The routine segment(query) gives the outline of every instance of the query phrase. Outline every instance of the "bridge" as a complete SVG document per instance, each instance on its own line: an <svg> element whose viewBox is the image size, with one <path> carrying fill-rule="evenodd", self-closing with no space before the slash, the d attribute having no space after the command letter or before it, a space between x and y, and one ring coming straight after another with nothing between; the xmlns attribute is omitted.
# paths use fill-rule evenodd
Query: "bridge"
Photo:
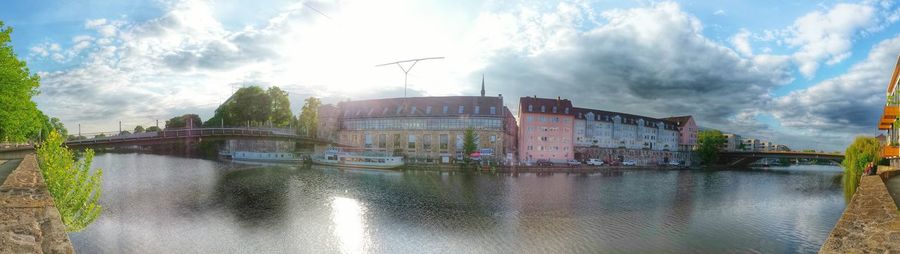
<svg viewBox="0 0 900 254"><path fill-rule="evenodd" d="M184 129L168 129L155 132L148 132L101 137L96 137L88 139L73 140L69 140L64 143L69 147L77 149L88 148L101 148L116 147L139 146L147 146L171 144L184 144L197 143L202 140L261 140L290 141L319 144L326 144L330 143L329 141L318 139L297 134L294 129L254 128L186 128Z"/></svg>
<svg viewBox="0 0 900 254"><path fill-rule="evenodd" d="M840 154L819 153L811 152L783 151L757 151L755 152L720 152L718 164L733 167L747 167L752 163L764 158L783 159L806 159L829 160L840 162L844 159L844 155Z"/></svg>

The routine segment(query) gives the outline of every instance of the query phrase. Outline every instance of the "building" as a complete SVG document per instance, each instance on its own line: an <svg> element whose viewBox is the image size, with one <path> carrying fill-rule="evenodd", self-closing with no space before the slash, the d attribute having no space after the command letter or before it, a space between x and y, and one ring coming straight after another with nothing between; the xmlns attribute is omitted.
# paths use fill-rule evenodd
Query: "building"
<svg viewBox="0 0 900 254"><path fill-rule="evenodd" d="M699 129L694 120L692 116L688 115L689 116L679 116L675 117L663 118L663 120L667 120L675 123L677 126L679 134L678 146L680 151L691 151L696 149L697 145L698 133Z"/></svg>
<svg viewBox="0 0 900 254"><path fill-rule="evenodd" d="M322 105L318 108L317 117L318 117L316 138L323 140L326 140L330 142L338 142L338 132L340 128L338 119L339 115L339 111L338 107L328 104L330 105Z"/></svg>
<svg viewBox="0 0 900 254"><path fill-rule="evenodd" d="M463 158L464 133L466 129L471 128L477 133L476 142L481 159L490 162L498 162L512 159L510 153L515 153L516 134L515 119L509 109L504 106L502 94L495 97L488 96L409 97L340 102L335 107L336 117L320 117L319 127L322 128L319 134L326 136L333 135L337 137L337 143L343 146L370 151L377 151L404 156L407 163L450 163ZM328 112L329 104L320 108L320 112ZM339 126L330 130L326 130L328 126ZM332 135L329 131L337 133Z"/></svg>
<svg viewBox="0 0 900 254"><path fill-rule="evenodd" d="M763 142L758 139L747 138L742 141L742 149L740 150L747 151L754 151L752 152L764 151L765 149Z"/></svg>
<svg viewBox="0 0 900 254"><path fill-rule="evenodd" d="M667 120L629 114L575 107L574 111L575 115L574 126L574 145L580 147L618 148L666 151L676 151L679 146L679 135L677 123Z"/></svg>
<svg viewBox="0 0 900 254"><path fill-rule="evenodd" d="M573 142L573 131L574 111L570 100L561 98L553 99L530 97L522 97L519 102L518 111L519 126L518 143L518 157L519 161L533 162L539 160L547 160L555 162L563 162L574 159Z"/></svg>
<svg viewBox="0 0 900 254"><path fill-rule="evenodd" d="M898 80L900 76L900 58L899 56L886 90L886 102L877 129L886 131L886 135L881 154L882 158L889 159L891 167L895 168L900 167L900 138L900 133L897 132L900 127L898 120L900 116L900 96L898 96Z"/></svg>
<svg viewBox="0 0 900 254"><path fill-rule="evenodd" d="M725 141L721 148L724 151L730 152L741 151L743 146L742 145L743 140L742 140L741 136L736 134L726 133L727 134L723 134Z"/></svg>

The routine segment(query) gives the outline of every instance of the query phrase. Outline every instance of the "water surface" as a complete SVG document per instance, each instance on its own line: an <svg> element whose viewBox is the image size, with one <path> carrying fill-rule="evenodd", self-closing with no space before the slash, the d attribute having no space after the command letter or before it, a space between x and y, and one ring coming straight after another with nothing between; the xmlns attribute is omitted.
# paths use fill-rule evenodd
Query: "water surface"
<svg viewBox="0 0 900 254"><path fill-rule="evenodd" d="M104 214L86 230L70 235L77 252L84 253L361 253L537 253L560 252L602 253L611 252L723 252L816 253L845 207L841 186L833 180L841 168L812 166L762 170L722 171L683 170L679 171L640 170L613 171L591 174L475 174L342 169L327 167L248 166L203 160L140 154L103 154L95 157L95 166L104 168Z"/></svg>

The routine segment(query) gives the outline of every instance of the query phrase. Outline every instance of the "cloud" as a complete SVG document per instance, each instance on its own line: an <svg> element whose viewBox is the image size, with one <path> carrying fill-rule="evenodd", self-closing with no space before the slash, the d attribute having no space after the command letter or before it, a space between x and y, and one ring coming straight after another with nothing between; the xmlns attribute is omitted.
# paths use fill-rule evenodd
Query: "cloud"
<svg viewBox="0 0 900 254"><path fill-rule="evenodd" d="M852 66L848 72L839 76L823 81L808 88L794 91L785 96L777 98L773 104L773 115L785 126L800 130L816 130L812 132L844 134L844 136L858 134L873 134L885 100L884 95L891 74L900 50L900 35L880 42L872 47L866 59Z"/></svg>
<svg viewBox="0 0 900 254"><path fill-rule="evenodd" d="M751 33L745 29L742 29L740 32L731 38L731 42L735 49L740 53L746 56L750 56L753 55L752 48L749 42L749 38L751 37Z"/></svg>
<svg viewBox="0 0 900 254"><path fill-rule="evenodd" d="M553 24L552 29L543 22L529 22L530 18L519 18L511 30L495 34L509 39L508 46L488 60L484 73L496 82L488 83L488 87L501 86L512 98L535 95L547 97L563 96L571 98L578 106L603 109L662 117L675 115L690 114L696 116L702 125L709 127L726 127L737 122L736 117L747 114L746 110L762 108L769 100L768 91L789 79L788 62L783 57L765 56L751 59L743 58L734 51L703 36L701 23L697 18L684 12L675 3L660 3L647 8L619 9L600 13L607 23L585 32L575 31L585 14L573 15L571 11L561 9L553 14L570 19L565 25ZM522 31L546 31L542 36L504 37ZM544 45L538 48L522 47L517 45ZM541 19L554 19L546 12Z"/></svg>
<svg viewBox="0 0 900 254"><path fill-rule="evenodd" d="M826 64L832 65L847 59L851 54L852 41L855 35L868 28L877 27L879 18L874 7L862 4L849 4L841 3L826 11L815 11L807 14L795 20L792 26L787 29L787 36L784 40L787 45L800 48L793 55L794 59L798 66L800 72L807 78L813 77L820 66L820 62L824 60Z"/></svg>
<svg viewBox="0 0 900 254"><path fill-rule="evenodd" d="M727 13L724 10L720 9L718 10L717 10L712 14L714 15L719 16L723 16Z"/></svg>

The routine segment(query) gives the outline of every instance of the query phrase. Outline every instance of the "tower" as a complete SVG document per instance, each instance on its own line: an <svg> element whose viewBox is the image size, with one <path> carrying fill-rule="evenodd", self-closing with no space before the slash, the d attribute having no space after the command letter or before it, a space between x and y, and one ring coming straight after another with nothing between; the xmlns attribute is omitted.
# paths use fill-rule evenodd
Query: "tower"
<svg viewBox="0 0 900 254"><path fill-rule="evenodd" d="M485 90L484 79L484 75L482 75L481 94L482 97L486 96L485 95Z"/></svg>

